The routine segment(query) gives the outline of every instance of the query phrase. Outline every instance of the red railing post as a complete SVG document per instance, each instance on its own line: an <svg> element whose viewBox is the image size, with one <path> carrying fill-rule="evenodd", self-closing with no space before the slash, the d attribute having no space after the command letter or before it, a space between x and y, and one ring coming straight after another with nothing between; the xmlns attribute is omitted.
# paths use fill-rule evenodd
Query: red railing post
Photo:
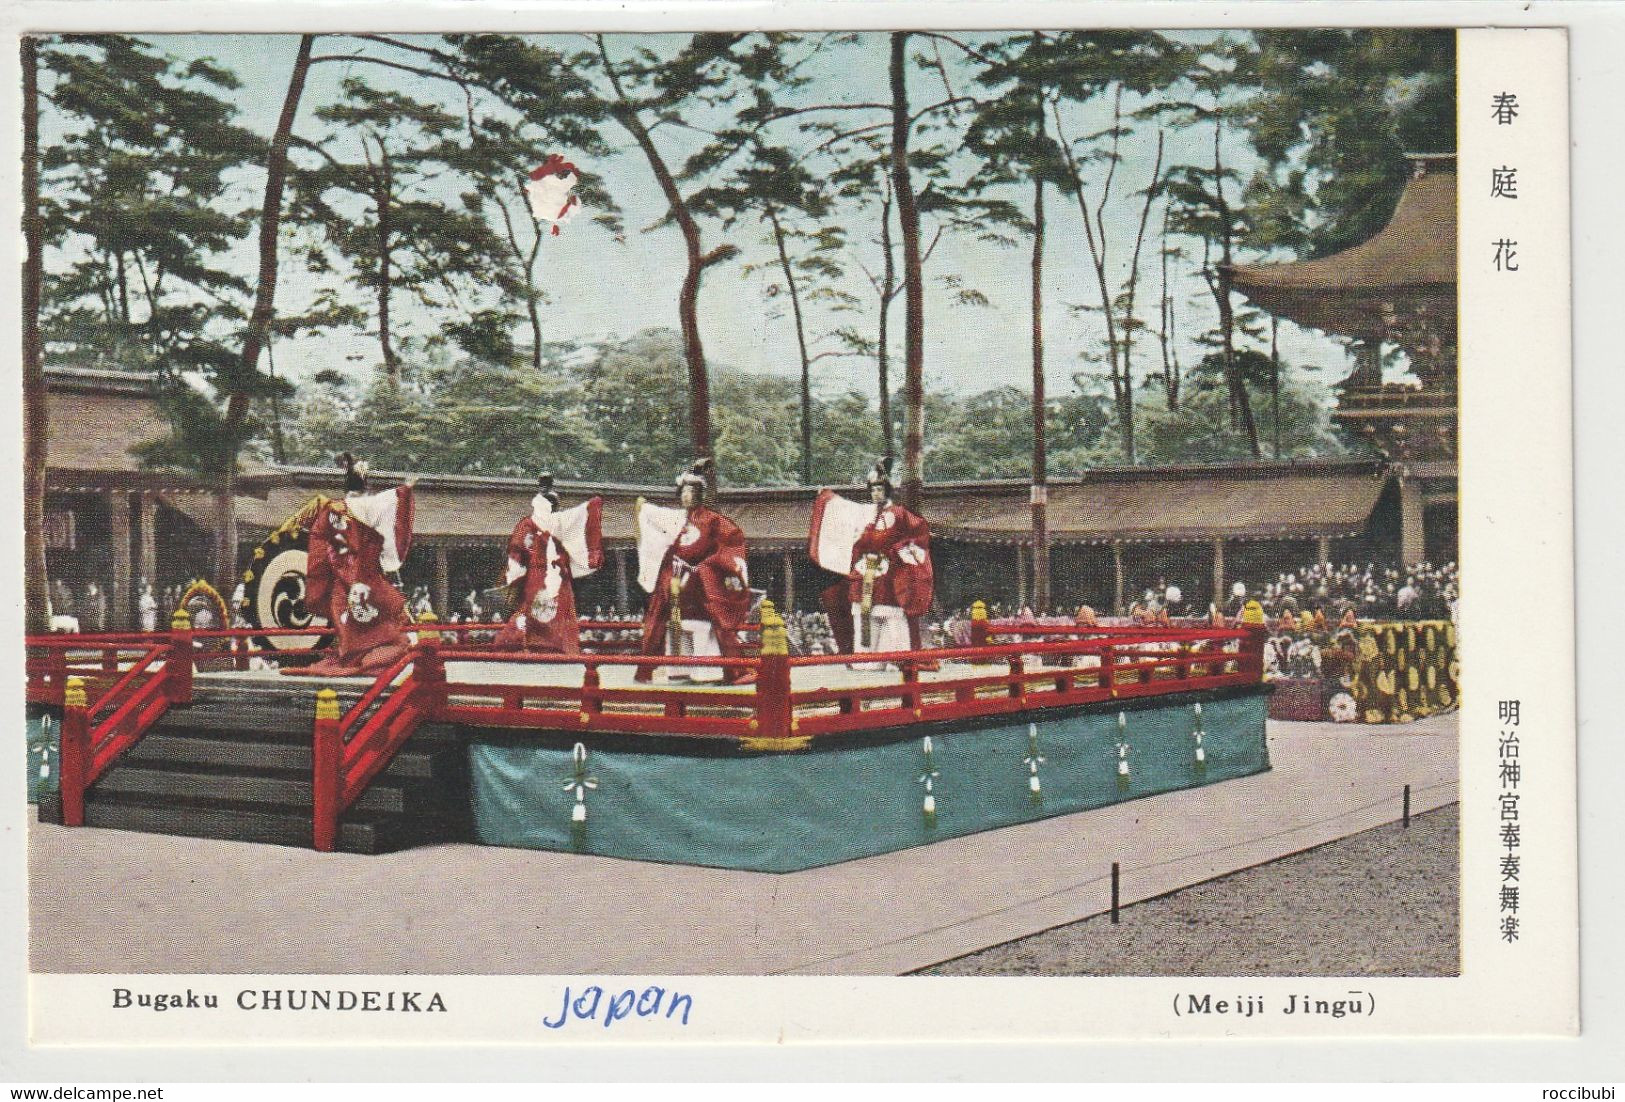
<svg viewBox="0 0 1625 1102"><path fill-rule="evenodd" d="M970 643L971 647L983 647L988 645L989 635L988 613L985 603L980 600L975 600L971 608Z"/></svg>
<svg viewBox="0 0 1625 1102"><path fill-rule="evenodd" d="M50 700L59 705L64 704L64 693L67 680L68 656L66 648L53 648L47 649L48 663L48 675L50 683Z"/></svg>
<svg viewBox="0 0 1625 1102"><path fill-rule="evenodd" d="M755 686L756 714L751 723L753 734L743 741L747 749L797 749L808 741L797 736L791 696L791 673L785 624L770 600L763 600L761 610L761 642L758 677Z"/></svg>
<svg viewBox="0 0 1625 1102"><path fill-rule="evenodd" d="M413 665L412 679L414 686L415 701L424 719L438 719L446 703L446 681L445 664L440 652L440 638L438 633L427 636L420 632L420 641Z"/></svg>
<svg viewBox="0 0 1625 1102"><path fill-rule="evenodd" d="M184 608L177 608L172 616L169 639L169 651L165 661L165 673L168 686L167 694L171 705L191 705L193 698L193 675L194 653L191 618Z"/></svg>
<svg viewBox="0 0 1625 1102"><path fill-rule="evenodd" d="M584 664L581 701L581 722L586 725L591 715L602 713L603 699L601 695L601 679L598 666L590 660Z"/></svg>
<svg viewBox="0 0 1625 1102"><path fill-rule="evenodd" d="M60 728L59 763L59 784L63 826L80 826L84 825L84 799L90 750L89 741L89 720L86 691L81 677L71 677L66 680L62 692L63 708Z"/></svg>
<svg viewBox="0 0 1625 1102"><path fill-rule="evenodd" d="M312 752L313 772L313 847L320 852L334 851L338 831L339 807L342 791L342 756L343 750L339 707L336 692L328 687L317 692Z"/></svg>
<svg viewBox="0 0 1625 1102"><path fill-rule="evenodd" d="M1117 693L1117 688L1115 662L1115 643L1109 640L1103 644L1100 653L1100 685L1107 693L1109 697L1115 697Z"/></svg>
<svg viewBox="0 0 1625 1102"><path fill-rule="evenodd" d="M1242 641L1240 649L1241 659L1238 663L1238 672L1248 675L1252 681L1263 682L1265 674L1264 649L1269 633L1267 626L1253 625L1244 625L1245 637Z"/></svg>
<svg viewBox="0 0 1625 1102"><path fill-rule="evenodd" d="M904 707L908 708L919 719L922 706L923 698L920 686L920 675L918 667L912 659L905 659L901 667L901 678L904 690L902 699Z"/></svg>

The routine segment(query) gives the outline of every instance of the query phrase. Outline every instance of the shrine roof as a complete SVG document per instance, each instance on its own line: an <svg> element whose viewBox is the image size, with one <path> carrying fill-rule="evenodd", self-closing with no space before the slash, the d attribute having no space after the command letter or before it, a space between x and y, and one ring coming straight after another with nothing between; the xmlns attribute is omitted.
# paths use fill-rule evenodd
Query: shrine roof
<svg viewBox="0 0 1625 1102"><path fill-rule="evenodd" d="M159 404L150 377L134 373L77 368L53 367L47 369L47 482L53 489L84 490L125 489L199 486L203 481L194 473L146 466L135 450L168 435L171 424ZM246 454L239 464L242 477L251 481L270 473L273 468Z"/></svg>
<svg viewBox="0 0 1625 1102"><path fill-rule="evenodd" d="M1394 302L1430 298L1446 299L1453 308L1457 278L1457 177L1452 163L1429 168L1408 181L1386 226L1369 240L1328 257L1275 264L1236 264L1231 270L1234 287L1264 309L1304 325L1347 336L1366 336L1372 325ZM1443 158L1422 161L1424 167Z"/></svg>
<svg viewBox="0 0 1625 1102"><path fill-rule="evenodd" d="M1361 533L1388 478L1382 464L1360 459L1101 469L1080 477L1051 480L1049 491L1050 538L1057 543L1113 540L1292 539ZM455 544L498 544L527 511L536 487L530 479L422 476L415 489L414 526L420 539ZM1025 479L927 484L920 509L939 537L1005 543L1027 542L1031 526L1029 487ZM805 547L815 489L799 487L723 487L716 507L741 525L753 549L787 551ZM240 521L262 531L275 527L317 493L338 494L336 473L322 468L283 468L283 483L270 488L265 499L239 498ZM560 482L556 486L568 506L596 493L604 498L603 535L622 546L634 541L632 502L640 495L662 504L671 502L671 487ZM377 472L376 484L386 487L405 475ZM865 489L853 486L835 488L860 500Z"/></svg>

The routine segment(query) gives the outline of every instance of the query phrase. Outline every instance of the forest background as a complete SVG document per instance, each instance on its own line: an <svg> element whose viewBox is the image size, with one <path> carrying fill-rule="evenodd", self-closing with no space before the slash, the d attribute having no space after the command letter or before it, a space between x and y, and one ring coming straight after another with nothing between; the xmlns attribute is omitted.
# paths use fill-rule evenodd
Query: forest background
<svg viewBox="0 0 1625 1102"><path fill-rule="evenodd" d="M1386 222L1410 169L1404 153L1454 151L1454 37L1450 31L1336 30L1237 33L1121 31L517 36L57 36L25 40L25 385L29 516L43 495L43 364L149 373L159 384L174 430L147 448L146 462L192 469L221 487L221 557L237 547L229 500L241 456L324 465L343 447L393 470L659 483L700 455L715 456L722 481L738 485L850 484L878 454L898 455L906 491L924 480L1062 477L1102 466L1358 454L1327 416L1346 355L1337 342L1257 313L1229 289L1229 263L1325 256L1369 237ZM525 176L554 152L580 165L586 214L551 234L524 203Z"/></svg>

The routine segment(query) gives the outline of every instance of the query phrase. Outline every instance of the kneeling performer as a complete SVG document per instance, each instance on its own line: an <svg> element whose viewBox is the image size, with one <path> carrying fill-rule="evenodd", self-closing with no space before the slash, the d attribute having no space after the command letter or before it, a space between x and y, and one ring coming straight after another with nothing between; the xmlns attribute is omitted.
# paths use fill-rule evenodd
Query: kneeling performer
<svg viewBox="0 0 1625 1102"><path fill-rule="evenodd" d="M550 474L539 478L539 492L532 498L530 514L519 521L509 539L504 586L514 588L514 614L496 637L496 647L568 654L580 654L580 628L573 591L573 581L590 575L602 566L601 529L602 498L596 496L565 511Z"/></svg>
<svg viewBox="0 0 1625 1102"><path fill-rule="evenodd" d="M871 504L862 506L825 489L815 499L809 542L809 555L821 568L847 576L823 593L823 601L838 648L844 653L871 653L922 649L921 622L933 601L934 579L929 546L930 528L922 518L894 503L889 458L876 463L868 478Z"/></svg>
<svg viewBox="0 0 1625 1102"><path fill-rule="evenodd" d="M639 584L650 596L643 622L642 654L717 655L734 658L743 654L738 636L752 605L746 560L747 552L743 532L734 522L705 506L705 472L712 461L702 458L675 480L681 509L653 506L639 498L637 516ZM731 670L728 679L736 685L756 680L750 670ZM646 682L652 679L653 667L640 667L636 680Z"/></svg>
<svg viewBox="0 0 1625 1102"><path fill-rule="evenodd" d="M405 600L398 586L398 572L412 542L413 479L391 490L368 494L368 466L347 452L337 458L345 473L345 499L326 501L309 530L305 603L314 615L325 615L336 631L335 651L308 668L283 668L282 673L325 676L345 676L381 672L407 652Z"/></svg>

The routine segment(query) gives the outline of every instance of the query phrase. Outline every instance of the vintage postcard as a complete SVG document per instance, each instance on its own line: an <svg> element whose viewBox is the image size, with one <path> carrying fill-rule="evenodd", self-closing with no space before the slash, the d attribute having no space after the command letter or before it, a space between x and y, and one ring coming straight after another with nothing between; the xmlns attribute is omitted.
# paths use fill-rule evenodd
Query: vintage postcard
<svg viewBox="0 0 1625 1102"><path fill-rule="evenodd" d="M12 838L24 847L31 1045L1058 1041L1572 1035L1579 1027L1569 419L1568 36L1560 29L1249 25L1245 8L1209 23L1089 22L1083 7L1022 8L972 26L840 5L750 12L722 6L656 21L588 10L405 9L367 29L321 17L26 9L13 16L21 342L13 650L26 736ZM1529 616L1545 624L1538 651L1508 625ZM1519 573L1537 555L1550 587L1532 594Z"/></svg>

